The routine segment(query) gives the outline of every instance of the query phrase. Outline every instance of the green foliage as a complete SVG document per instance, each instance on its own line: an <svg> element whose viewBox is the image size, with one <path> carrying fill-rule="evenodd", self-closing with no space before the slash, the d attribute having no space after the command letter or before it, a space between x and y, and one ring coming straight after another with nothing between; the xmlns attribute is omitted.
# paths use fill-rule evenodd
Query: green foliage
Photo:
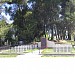
<svg viewBox="0 0 75 75"><path fill-rule="evenodd" d="M6 38L6 34L7 36L9 29L10 31L10 27L11 29L13 25L12 24L10 25L6 24L6 22L4 21L0 21L0 46L5 44L4 43L4 42Z"/></svg>
<svg viewBox="0 0 75 75"><path fill-rule="evenodd" d="M16 34L18 37L19 42L21 40L25 42L23 43L28 43L32 41L34 38L34 34L36 33L34 33L36 29L35 26L36 28L35 24L32 14L32 12L31 11L27 11L27 9L25 9L21 11L19 10L18 10L15 16L15 20L14 18L15 22L14 20L14 26L17 30Z"/></svg>
<svg viewBox="0 0 75 75"><path fill-rule="evenodd" d="M9 30L12 26L13 25L8 25L4 22L6 21L0 21L0 38L3 37L5 37Z"/></svg>
<svg viewBox="0 0 75 75"><path fill-rule="evenodd" d="M52 29L53 23L54 25L57 21L58 17L58 11L59 11L57 6L60 2L60 0L30 0L28 1L33 2L35 1L35 6L34 4L32 13L34 18L37 22L37 29L40 37L41 36L45 34L45 24L47 29L48 27L49 29L49 25ZM38 35L38 34L37 33L37 35Z"/></svg>
<svg viewBox="0 0 75 75"><path fill-rule="evenodd" d="M17 57L17 54L0 54L0 58L11 58L9 57L13 58L11 57Z"/></svg>
<svg viewBox="0 0 75 75"><path fill-rule="evenodd" d="M68 10L65 6L66 2L65 0L30 0L27 2L34 2L32 3L36 2L35 3L33 6L32 4L33 8L32 10L28 10L26 6L26 9L22 10L23 11L19 10L18 10L15 16L15 19L14 24L15 28L17 28L16 36L17 35L18 36L18 40L22 40L26 43L28 43L32 42L35 38L39 38L45 34L45 24L47 29L49 28L50 25L51 29L53 29L53 26L55 23L58 28L59 31L59 29L64 30L64 26L66 25L68 21L65 19L69 17L65 17L65 16L66 15L62 15L66 18L63 20L65 21L60 21L59 16L58 18L59 12L59 10L57 5L61 3L62 3L63 9L63 10L67 9ZM18 0L16 1L18 2L22 2L20 4L23 2ZM65 12L66 11L62 12L65 13ZM61 32L64 33L64 32L65 31ZM67 11L66 13L68 13ZM69 2L68 3L69 5Z"/></svg>
<svg viewBox="0 0 75 75"><path fill-rule="evenodd" d="M15 34L16 37L17 35L16 42L18 42L20 40L24 41L25 44L26 42L26 44L31 42L35 40L36 39L38 39L45 34L45 26L46 24L46 29L49 29L49 26L52 30L52 35L51 39L53 39L53 26L56 25L58 33L58 34L63 36L64 38L65 34L65 27L67 27L67 31L68 30L70 34L69 35L73 32L74 32L74 28L75 24L74 19L75 21L75 10L74 3L72 1L68 0L28 0L28 2L30 2L34 3L34 2L36 3L32 5L33 9L31 10L27 9L27 6L24 7L26 8L21 11L20 8L17 12L15 16L14 23L13 22L14 26L13 26L16 31ZM62 10L61 14L63 15L63 19L62 21L59 17L59 10L58 5L61 4L62 6ZM16 0L16 2L20 4L24 4L24 1L26 4L27 0ZM9 31L9 33L7 30L8 34L8 39L13 40L9 37L11 37L11 33L12 35L13 33ZM62 33L59 33L59 29L60 31ZM3 35L4 35L4 33L0 33ZM15 40L14 41L15 43Z"/></svg>

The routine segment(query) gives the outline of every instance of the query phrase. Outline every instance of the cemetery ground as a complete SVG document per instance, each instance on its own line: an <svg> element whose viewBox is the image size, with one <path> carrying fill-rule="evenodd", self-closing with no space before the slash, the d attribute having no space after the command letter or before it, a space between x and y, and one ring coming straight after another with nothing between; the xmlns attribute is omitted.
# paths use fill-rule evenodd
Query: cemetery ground
<svg viewBox="0 0 75 75"><path fill-rule="evenodd" d="M33 53L33 51L37 51L39 49L32 49L26 50L22 53L15 52L13 48L13 50L9 49L5 50L1 50L0 53L0 57L7 57L5 58L10 57L17 57L19 55L23 55L27 53Z"/></svg>
<svg viewBox="0 0 75 75"><path fill-rule="evenodd" d="M23 55L27 53L32 53L32 52L37 50L37 44L33 45L35 44L31 44L27 45L21 45L15 46L11 46L7 49L6 50L7 47L6 46L0 47L0 57L17 57L19 55Z"/></svg>
<svg viewBox="0 0 75 75"><path fill-rule="evenodd" d="M64 40L62 41L61 39L59 42L56 42L57 44L60 44L58 47L60 47L60 45L62 45L62 44L65 45L65 44L67 45L69 44L72 45L71 52L68 52L68 51L67 52L64 51L63 53L62 50L60 50L60 52L59 51L58 52L54 52L54 49L53 48L46 48L46 49L43 49L43 51L41 53L42 54L42 57L75 57L75 41L66 40L68 41ZM62 49L62 48L61 49Z"/></svg>
<svg viewBox="0 0 75 75"><path fill-rule="evenodd" d="M0 50L0 57L17 57L18 55L24 55L28 53L32 53L33 55L35 54L35 51L39 51L37 53L38 56L41 55L41 57L75 57L75 48L74 48L75 42L74 41L66 41L64 40L62 41L60 40L60 42L58 42L59 44L71 44L72 45L72 49L71 52L54 52L53 48L39 49L38 48L35 48L35 49L28 49L27 50L23 48L21 50L17 50L18 47L12 47L13 48L7 49L7 50ZM33 53L34 52L34 54ZM37 47L37 46L36 46ZM22 50L22 51L21 51Z"/></svg>

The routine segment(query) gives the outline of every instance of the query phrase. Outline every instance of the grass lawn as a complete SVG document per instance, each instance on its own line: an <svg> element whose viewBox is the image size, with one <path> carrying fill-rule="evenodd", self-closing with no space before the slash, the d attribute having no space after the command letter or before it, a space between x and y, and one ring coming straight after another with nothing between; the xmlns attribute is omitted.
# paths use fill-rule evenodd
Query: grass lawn
<svg viewBox="0 0 75 75"><path fill-rule="evenodd" d="M65 56L67 55L62 56L58 55L59 56L55 56L45 55L40 56L43 57L55 57L53 58L60 57L58 58L63 57L61 58L66 57L75 57L75 56Z"/></svg>
<svg viewBox="0 0 75 75"><path fill-rule="evenodd" d="M37 50L39 49L32 49L24 51L24 53L29 53Z"/></svg>
<svg viewBox="0 0 75 75"><path fill-rule="evenodd" d="M0 57L15 57L19 54L16 53L13 53L13 49L10 53L10 50L1 50L0 53Z"/></svg>
<svg viewBox="0 0 75 75"><path fill-rule="evenodd" d="M75 48L72 48L72 53L74 53L75 55Z"/></svg>
<svg viewBox="0 0 75 75"><path fill-rule="evenodd" d="M53 49L42 49L44 50L40 53L44 54L48 54L53 53Z"/></svg>
<svg viewBox="0 0 75 75"><path fill-rule="evenodd" d="M3 58L6 57L4 58L11 57L17 57L18 54L7 54L2 53L0 54L0 58L3 57Z"/></svg>

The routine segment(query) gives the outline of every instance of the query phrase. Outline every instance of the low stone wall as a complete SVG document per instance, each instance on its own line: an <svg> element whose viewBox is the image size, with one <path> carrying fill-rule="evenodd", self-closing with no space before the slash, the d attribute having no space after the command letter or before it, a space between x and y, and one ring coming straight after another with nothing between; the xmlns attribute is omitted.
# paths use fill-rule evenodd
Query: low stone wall
<svg viewBox="0 0 75 75"><path fill-rule="evenodd" d="M56 44L52 41L48 41L47 39L47 48L53 48L55 45ZM41 48L41 42L38 42L38 48Z"/></svg>
<svg viewBox="0 0 75 75"><path fill-rule="evenodd" d="M55 46L55 42L51 41L47 41L47 48L53 48Z"/></svg>

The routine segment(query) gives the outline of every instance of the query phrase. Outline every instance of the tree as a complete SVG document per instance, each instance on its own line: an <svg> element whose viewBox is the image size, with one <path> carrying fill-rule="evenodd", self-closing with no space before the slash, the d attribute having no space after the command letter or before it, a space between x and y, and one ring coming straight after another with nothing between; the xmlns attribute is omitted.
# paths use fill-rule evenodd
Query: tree
<svg viewBox="0 0 75 75"><path fill-rule="evenodd" d="M5 38L10 28L12 28L12 25L5 24L7 23L4 21L0 21L0 45L3 45L5 40Z"/></svg>
<svg viewBox="0 0 75 75"><path fill-rule="evenodd" d="M41 33L40 35L46 34L45 29L46 28L49 28L50 25L52 31L53 31L53 28L54 22L55 24L58 18L58 7L57 6L60 2L60 0L28 0L33 3L32 7L33 5L32 9L33 8L32 14L33 12L34 19L36 19L38 24L37 25L38 28L36 28L40 31L38 32ZM35 4L34 5L34 3L35 3ZM46 26L47 27L45 27L45 26ZM52 33L52 34L53 34L54 33ZM53 36L52 35L52 37L53 37Z"/></svg>
<svg viewBox="0 0 75 75"><path fill-rule="evenodd" d="M56 37L56 39L65 39L66 35L66 31L68 31L67 37L68 35L70 40L71 37L70 36L72 32L75 29L72 29L74 25L74 4L69 0L30 0L27 2L32 4L32 5L31 9L27 8L27 5L25 5L25 7L22 5L23 9L19 8L19 9L16 14L15 16L14 23L15 28L17 28L16 36L17 34L18 36L18 40L24 40L25 43L28 43L32 41L36 38L39 38L45 34L46 36L47 31L50 30L51 30L51 34L52 34L51 40L55 39L53 38ZM23 3L19 3L21 4Z"/></svg>
<svg viewBox="0 0 75 75"><path fill-rule="evenodd" d="M64 14L65 18L64 20L65 24L66 29L67 27L68 33L69 37L68 35L69 39L70 39L74 40L74 36L73 38L74 34L75 30L74 32L75 28L75 20L74 22L75 18L74 20L75 16L75 13L74 15L75 9L75 1L74 3L75 0L68 0L68 2L66 2L65 12L65 16Z"/></svg>

